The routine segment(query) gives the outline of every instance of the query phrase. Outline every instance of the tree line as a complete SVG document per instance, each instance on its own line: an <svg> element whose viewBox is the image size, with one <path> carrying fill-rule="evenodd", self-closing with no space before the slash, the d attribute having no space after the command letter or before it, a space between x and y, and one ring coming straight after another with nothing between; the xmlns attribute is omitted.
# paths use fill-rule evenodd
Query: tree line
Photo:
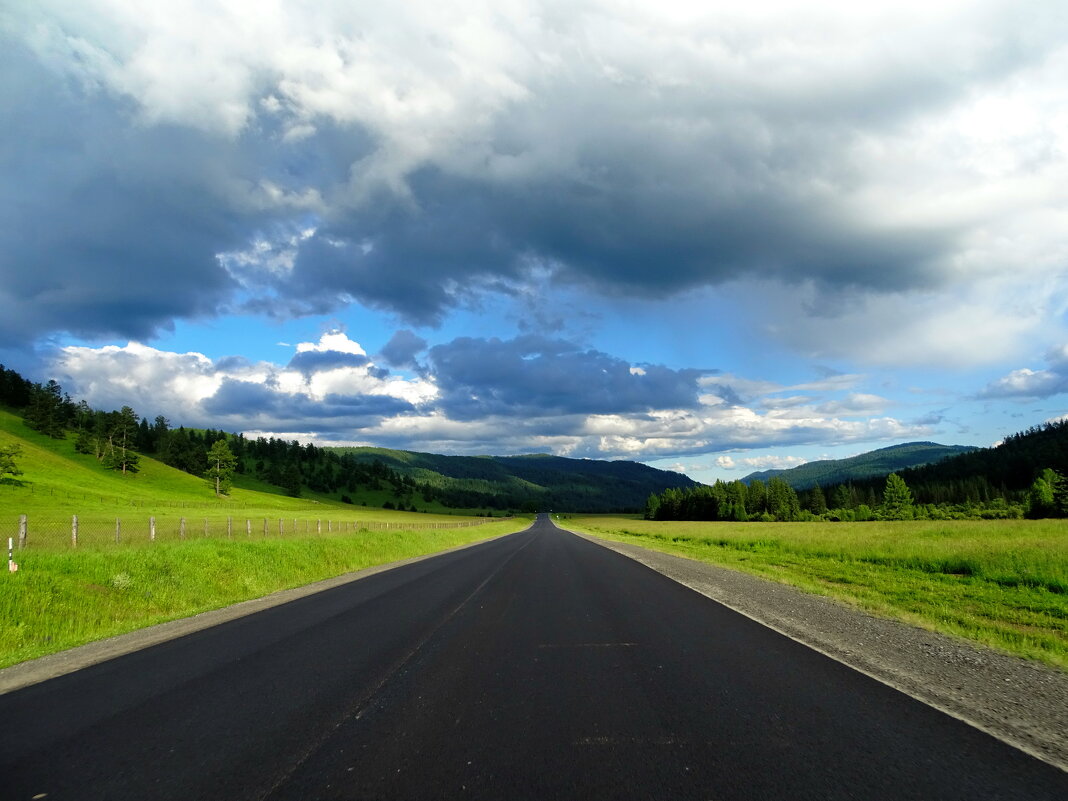
<svg viewBox="0 0 1068 801"><path fill-rule="evenodd" d="M166 417L157 415L151 423L128 406L112 411L93 409L83 400L75 402L54 378L43 384L30 381L0 364L0 404L19 412L28 427L54 439L64 439L73 434L75 451L95 457L102 467L126 474L137 472L141 454L149 455L169 466L206 479L218 496L229 493L234 475L247 475L284 490L289 495L299 498L304 490L338 497L343 502L353 503L353 496L360 492L386 493L384 508L414 511L435 501L448 508L534 509L531 499L493 491L488 484L483 488L436 486L431 480L417 481L376 460L368 461L351 454L273 437L250 439L243 435L211 429L174 428ZM16 446L0 454L1 477L20 475L17 464L18 450Z"/></svg>
<svg viewBox="0 0 1068 801"><path fill-rule="evenodd" d="M644 517L654 520L765 521L865 521L869 520L1068 517L1068 422L1052 422L1009 437L996 448L954 456L934 464L900 471L881 478L836 484L825 489L817 485L807 490L796 491L782 478L775 476L767 480L718 482L687 489L672 489L648 497ZM990 475L975 471L989 469Z"/></svg>

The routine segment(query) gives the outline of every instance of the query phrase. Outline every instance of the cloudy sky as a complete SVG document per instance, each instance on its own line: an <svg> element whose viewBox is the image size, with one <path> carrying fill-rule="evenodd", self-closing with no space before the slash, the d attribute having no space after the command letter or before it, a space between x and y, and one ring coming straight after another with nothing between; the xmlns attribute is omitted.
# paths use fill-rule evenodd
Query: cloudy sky
<svg viewBox="0 0 1068 801"><path fill-rule="evenodd" d="M1064 1L831 2L541 1L353 3L348 0L186 0L157 4L118 0L18 0L0 8L0 360L39 381L54 376L74 395L105 409L128 403L144 416L326 443L364 443L448 453L548 453L637 460L707 480L918 439L977 446L1068 412L1068 13Z"/></svg>

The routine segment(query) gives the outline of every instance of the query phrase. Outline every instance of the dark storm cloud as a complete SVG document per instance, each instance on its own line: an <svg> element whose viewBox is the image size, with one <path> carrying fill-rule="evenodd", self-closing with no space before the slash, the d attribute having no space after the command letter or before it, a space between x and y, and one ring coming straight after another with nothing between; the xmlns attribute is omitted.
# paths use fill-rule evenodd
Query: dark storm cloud
<svg viewBox="0 0 1068 801"><path fill-rule="evenodd" d="M18 45L5 40L0 48L0 104L4 119L0 145L0 205L5 211L0 237L0 343L25 341L62 329L82 336L115 335L141 339L183 317L213 313L235 286L213 257L221 244L234 239L237 216L216 193L214 171L223 170L228 154L196 133L171 127L139 128L130 124L126 109L102 96L92 102L42 68Z"/></svg>
<svg viewBox="0 0 1068 801"><path fill-rule="evenodd" d="M410 330L403 329L397 331L381 350L381 355L387 362L395 367L411 367L416 365L416 356L427 348L428 342Z"/></svg>
<svg viewBox="0 0 1068 801"><path fill-rule="evenodd" d="M280 392L268 385L227 378L222 381L215 394L201 402L201 408L211 418L219 419L236 418L245 422L246 427L256 426L296 432L319 432L326 426L340 424L352 430L373 425L382 419L414 411L412 405L402 399L380 395L357 395L347 396L330 394L320 401L303 394L288 394Z"/></svg>
<svg viewBox="0 0 1068 801"><path fill-rule="evenodd" d="M313 373L343 367L361 367L369 363L370 359L366 355L327 350L309 350L296 353L289 362L289 367L302 373L307 376Z"/></svg>
<svg viewBox="0 0 1068 801"><path fill-rule="evenodd" d="M452 418L467 420L497 414L510 416L568 414L625 414L657 409L694 408L697 404L699 371L676 370L654 365L641 365L641 372L633 372L628 362L595 350L583 350L569 342L534 336L523 336L512 340L463 338L431 348L429 355L430 369L443 395L437 404Z"/></svg>
<svg viewBox="0 0 1068 801"><path fill-rule="evenodd" d="M927 161L902 159L912 176L880 172L879 152L902 158L897 140L915 120L954 108L1044 59L1064 42L1060 25L992 3L962 19L955 9L916 30L895 18L887 31L821 12L768 18L696 16L692 28L662 23L655 8L638 4L627 13L598 5L543 16L537 4L505 9L480 38L452 29L447 16L397 14L385 5L352 15L340 5L312 18L283 4L257 11L256 37L235 18L195 63L165 63L165 54L191 52L214 9L208 4L180 16L145 19L131 6L20 7L9 28L38 49L32 55L15 33L0 34L0 106L5 111L0 160L0 203L8 215L0 231L0 349L63 330L82 336L148 337L176 320L240 309L281 317L328 312L355 301L428 325L489 293L509 293L538 275L603 294L665 299L687 290L746 278L810 285L819 293L808 312L830 314L852 293L885 293L940 287L960 275L950 266L969 232L964 213L908 224L907 205L942 152L933 139ZM272 239L276 263L258 264L254 242ZM944 168L954 181L972 174L965 158ZM286 231L316 231L289 243ZM215 256L236 253L226 270Z"/></svg>

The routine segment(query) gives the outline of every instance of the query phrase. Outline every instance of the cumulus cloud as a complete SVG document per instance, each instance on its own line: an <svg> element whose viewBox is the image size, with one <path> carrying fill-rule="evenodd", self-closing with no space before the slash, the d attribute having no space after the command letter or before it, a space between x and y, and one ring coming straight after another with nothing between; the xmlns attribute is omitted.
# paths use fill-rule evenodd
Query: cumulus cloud
<svg viewBox="0 0 1068 801"><path fill-rule="evenodd" d="M872 337L853 348L889 362L911 336L943 363L968 343L963 300L924 324L903 313L925 304L930 312L967 287L968 302L995 313L1014 301L1022 311L983 340L1016 342L1052 319L1064 288L1068 124L1066 23L1056 3L937 3L677 4L419 2L414 4L289 3L195 2L149 15L130 3L42 1L7 9L1 30L0 92L12 147L0 156L0 201L16 215L0 236L5 280L0 291L0 338L13 343L55 331L143 338L179 319L237 309L284 316L325 312L354 301L430 324L482 293L519 293L536 276L608 296L665 297L695 287L769 280L794 302L782 340L820 355L848 349L868 329ZM1000 290L1005 275L1025 274L1032 289L1012 302ZM898 300L883 316L864 306L871 296Z"/></svg>
<svg viewBox="0 0 1068 801"><path fill-rule="evenodd" d="M410 330L403 329L396 332L382 349L381 354L385 361L396 367L416 367L416 356L427 349L428 342Z"/></svg>
<svg viewBox="0 0 1068 801"><path fill-rule="evenodd" d="M1025 399L1046 398L1068 392L1068 345L1063 345L1052 349L1046 354L1047 368L1038 370L1027 368L1020 368L989 384L979 395L984 398L1018 398Z"/></svg>
<svg viewBox="0 0 1068 801"><path fill-rule="evenodd" d="M220 427L244 431L253 429L299 431L311 434L353 439L357 430L376 424L383 418L408 415L436 396L435 386L421 379L406 379L376 368L359 345L340 332L329 332L314 343L300 343L290 364L283 366L265 362L253 363L241 358L210 359L200 353L170 353L136 343L98 348L69 346L58 351L52 367L68 389L97 408L109 409L131 404L142 415L162 414L185 425Z"/></svg>
<svg viewBox="0 0 1068 801"><path fill-rule="evenodd" d="M658 365L641 365L636 369L626 361L595 350L587 350L565 340L526 335L511 340L462 338L429 349L429 363L442 394L441 406L452 417L470 419L488 415L536 413L541 414L571 414L638 413L654 409L691 408L697 405L699 372L694 370L674 370Z"/></svg>
<svg viewBox="0 0 1068 801"><path fill-rule="evenodd" d="M842 403L848 414L830 415L810 403L763 409L701 395L701 372L633 363L565 340L526 335L509 340L460 338L430 348L425 366L413 378L383 370L343 331L330 331L315 342L299 343L287 365L236 358L210 359L199 353L171 353L135 343L102 347L68 346L57 351L53 371L70 392L105 410L127 404L146 417L162 413L177 423L256 433L283 434L321 443L366 444L449 453L508 453L549 452L576 457L650 459L719 453L718 466L749 465L745 458L728 454L744 449L912 438L927 434L930 429L887 417L864 417L857 408L877 405L867 396L855 393Z"/></svg>

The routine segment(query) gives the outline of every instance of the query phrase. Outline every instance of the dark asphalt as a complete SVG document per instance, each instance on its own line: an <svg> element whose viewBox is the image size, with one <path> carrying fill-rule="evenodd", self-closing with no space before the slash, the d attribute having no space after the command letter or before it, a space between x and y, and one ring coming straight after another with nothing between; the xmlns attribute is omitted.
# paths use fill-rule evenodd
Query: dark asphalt
<svg viewBox="0 0 1068 801"><path fill-rule="evenodd" d="M407 799L440 798L528 799L1068 799L1068 775L747 619L631 560L557 529L544 518L524 532L377 575L0 697L0 799L100 799Z"/></svg>

